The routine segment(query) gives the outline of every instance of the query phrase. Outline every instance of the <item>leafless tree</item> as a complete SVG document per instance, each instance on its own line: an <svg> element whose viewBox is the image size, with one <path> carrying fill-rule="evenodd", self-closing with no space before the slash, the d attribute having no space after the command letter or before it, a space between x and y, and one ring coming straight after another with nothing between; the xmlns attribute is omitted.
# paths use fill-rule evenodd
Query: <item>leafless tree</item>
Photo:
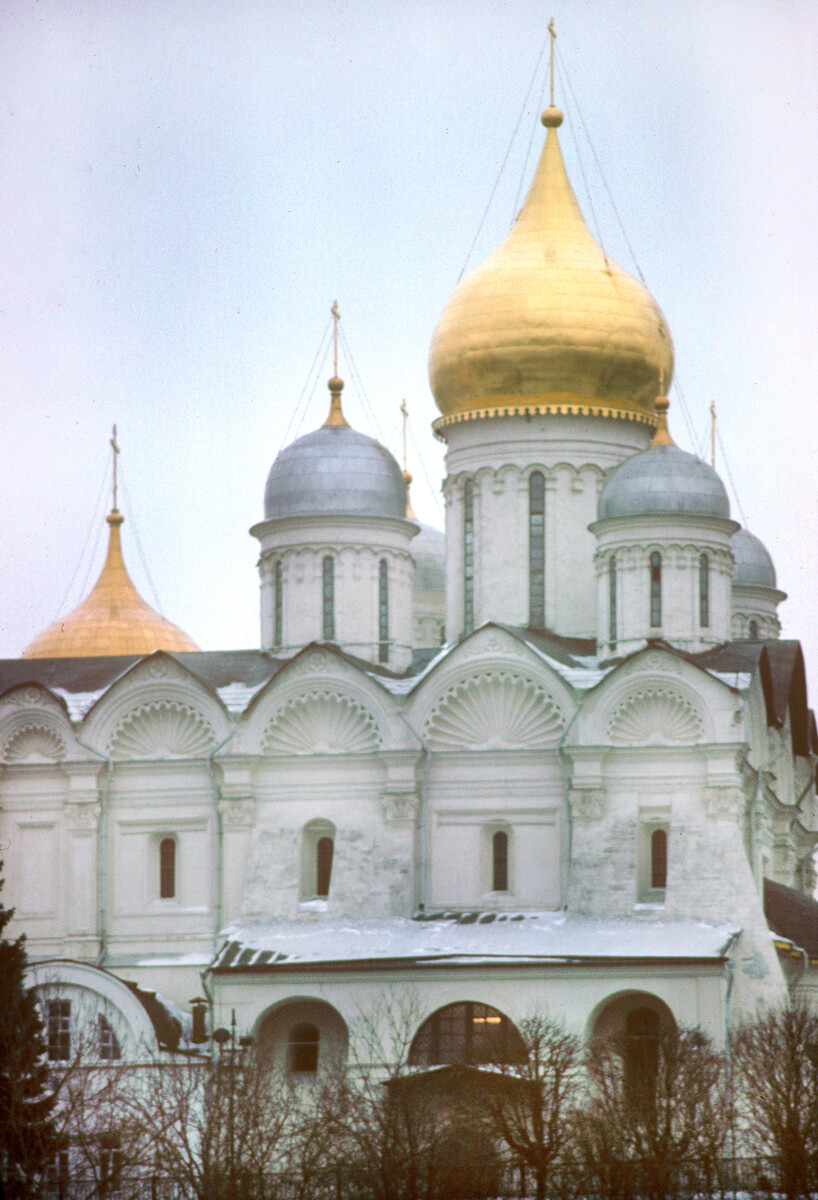
<svg viewBox="0 0 818 1200"><path fill-rule="evenodd" d="M490 1128L512 1157L534 1181L536 1200L562 1192L568 1180L567 1158L570 1153L574 1113L584 1092L583 1054L580 1040L554 1021L542 1015L534 1015L521 1021L522 1054L509 1056L519 1061L499 1061L495 1067L503 1082L503 1087L487 1090L484 1101Z"/></svg>
<svg viewBox="0 0 818 1200"><path fill-rule="evenodd" d="M730 1102L725 1058L700 1030L673 1030L647 1038L620 1037L592 1047L588 1056L589 1094L586 1106L577 1114L575 1152L584 1190L623 1200L636 1194L662 1200L687 1192L719 1190L730 1126Z"/></svg>
<svg viewBox="0 0 818 1200"><path fill-rule="evenodd" d="M732 1040L732 1055L737 1095L737 1117L742 1140L750 1154L767 1158L771 1186L789 1198L813 1194L818 1188L818 1071L811 1061L818 1049L818 1018L801 1003L795 1002L765 1014L739 1028Z"/></svg>

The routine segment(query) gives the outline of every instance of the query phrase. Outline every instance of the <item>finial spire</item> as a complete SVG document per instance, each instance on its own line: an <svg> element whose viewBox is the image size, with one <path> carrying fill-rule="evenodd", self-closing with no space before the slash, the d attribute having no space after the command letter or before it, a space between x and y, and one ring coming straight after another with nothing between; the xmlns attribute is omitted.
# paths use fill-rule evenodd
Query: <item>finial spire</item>
<svg viewBox="0 0 818 1200"><path fill-rule="evenodd" d="M110 440L110 445L112 449L113 469L113 495L112 512L118 512L118 465L117 460L120 453L120 449L117 442L117 428L115 423L112 428L112 436Z"/></svg>
<svg viewBox="0 0 818 1200"><path fill-rule="evenodd" d="M675 445L668 428L667 415L669 407L669 399L665 396L658 396L655 402L655 408L657 416L657 423L653 438L650 444L650 449L661 446Z"/></svg>
<svg viewBox="0 0 818 1200"><path fill-rule="evenodd" d="M417 520L412 508L410 496L410 486L412 482L412 475L408 472L407 465L407 433L408 411L405 399L403 399L399 410L402 416L403 461L403 476L406 487L406 517L410 520Z"/></svg>
<svg viewBox="0 0 818 1200"><path fill-rule="evenodd" d="M324 423L325 427L336 427L349 426L343 414L341 404L341 393L345 384L338 374L338 328L340 317L337 299L331 307L334 327L333 332L333 377L327 382L331 395L331 401L329 413Z"/></svg>
<svg viewBox="0 0 818 1200"><path fill-rule="evenodd" d="M549 20L548 31L550 38L550 98L549 105L541 115L541 122L547 129L558 128L563 122L563 113L554 103L555 44L556 38L556 33L554 25L554 19Z"/></svg>
<svg viewBox="0 0 818 1200"><path fill-rule="evenodd" d="M710 406L711 426L711 467L715 470L716 440L716 412L715 401L712 401Z"/></svg>
<svg viewBox="0 0 818 1200"><path fill-rule="evenodd" d="M554 77L555 55L555 47L556 33L554 25L554 18L552 17L549 22L548 27L548 32L550 36L550 98L549 103L551 107L554 107Z"/></svg>

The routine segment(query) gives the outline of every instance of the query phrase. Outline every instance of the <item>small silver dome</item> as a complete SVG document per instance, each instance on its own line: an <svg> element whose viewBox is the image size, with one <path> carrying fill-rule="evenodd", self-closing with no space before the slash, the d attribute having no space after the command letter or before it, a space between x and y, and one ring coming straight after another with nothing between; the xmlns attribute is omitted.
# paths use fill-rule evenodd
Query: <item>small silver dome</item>
<svg viewBox="0 0 818 1200"><path fill-rule="evenodd" d="M375 440L345 425L324 426L296 440L280 452L270 470L265 489L264 511L266 520L305 516L330 515L372 516L403 519L406 515L406 488L399 465L388 450Z"/></svg>
<svg viewBox="0 0 818 1200"><path fill-rule="evenodd" d="M761 587L777 589L776 573L771 556L761 541L744 528L740 528L732 536L730 546L734 559L732 580L734 585L749 587Z"/></svg>
<svg viewBox="0 0 818 1200"><path fill-rule="evenodd" d="M415 563L414 582L415 591L429 592L436 591L443 592L445 588L446 563L445 552L445 533L431 526L420 523L420 531L412 540L410 548Z"/></svg>
<svg viewBox="0 0 818 1200"><path fill-rule="evenodd" d="M636 516L681 515L729 518L729 501L722 481L713 469L695 456L670 444L654 446L625 461L610 474L604 483L598 502L598 520Z"/></svg>

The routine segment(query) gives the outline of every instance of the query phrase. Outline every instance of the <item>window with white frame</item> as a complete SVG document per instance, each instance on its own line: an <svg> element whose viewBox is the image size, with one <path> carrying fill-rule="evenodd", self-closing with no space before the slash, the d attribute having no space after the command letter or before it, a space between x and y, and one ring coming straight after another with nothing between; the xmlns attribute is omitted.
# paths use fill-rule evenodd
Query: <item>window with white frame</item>
<svg viewBox="0 0 818 1200"><path fill-rule="evenodd" d="M47 1056L50 1061L66 1061L70 1058L71 1044L71 1000L63 998L52 998L47 1001L46 1014L46 1026Z"/></svg>

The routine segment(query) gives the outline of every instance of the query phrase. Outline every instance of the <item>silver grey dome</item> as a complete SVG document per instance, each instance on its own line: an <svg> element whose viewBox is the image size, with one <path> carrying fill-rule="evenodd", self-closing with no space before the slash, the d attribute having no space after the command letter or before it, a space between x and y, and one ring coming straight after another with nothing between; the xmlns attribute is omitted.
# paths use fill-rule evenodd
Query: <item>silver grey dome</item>
<svg viewBox="0 0 818 1200"><path fill-rule="evenodd" d="M734 585L750 587L763 587L773 589L777 588L776 572L771 556L761 541L744 528L739 528L731 538L730 547L734 557L734 563L732 579Z"/></svg>
<svg viewBox="0 0 818 1200"><path fill-rule="evenodd" d="M599 497L597 510L599 520L620 517L666 515L685 515L729 518L729 501L723 483L715 471L703 461L673 445L657 445L623 462L606 479Z"/></svg>
<svg viewBox="0 0 818 1200"><path fill-rule="evenodd" d="M406 487L399 465L388 450L375 440L345 425L324 426L296 440L280 452L271 468L266 482L264 508L266 520L319 515L344 515L406 518Z"/></svg>
<svg viewBox="0 0 818 1200"><path fill-rule="evenodd" d="M445 588L446 563L445 554L445 534L431 526L420 523L420 532L411 540L410 549L415 563L414 582L415 591L429 592L436 591L443 592Z"/></svg>

